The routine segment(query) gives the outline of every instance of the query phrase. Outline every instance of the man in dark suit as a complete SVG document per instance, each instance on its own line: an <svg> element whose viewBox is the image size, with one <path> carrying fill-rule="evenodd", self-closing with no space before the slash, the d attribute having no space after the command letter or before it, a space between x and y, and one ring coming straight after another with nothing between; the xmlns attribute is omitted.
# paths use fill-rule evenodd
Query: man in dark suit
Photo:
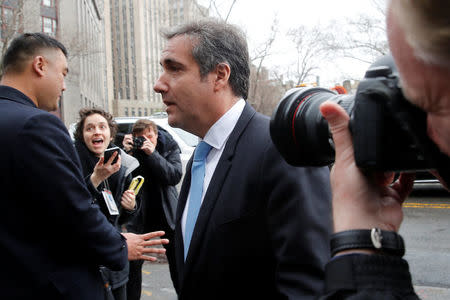
<svg viewBox="0 0 450 300"><path fill-rule="evenodd" d="M59 99L65 89L64 79L68 72L67 51L61 43L42 33L26 33L13 40L2 61L3 73L0 83L0 163L2 170L0 177L1 205L3 212L0 222L0 299L104 299L104 293L98 268L100 264L115 270L123 269L128 259L154 259L143 254L164 252L164 249L144 248L146 246L166 243L167 240L147 240L164 234L156 231L145 235L125 234L121 235L107 220L93 201L84 183L79 160L66 128L58 118L46 111L56 110ZM111 159L103 165L111 169Z"/></svg>
<svg viewBox="0 0 450 300"><path fill-rule="evenodd" d="M163 71L153 89L160 93L167 108L169 124L193 133L202 139L194 154L194 162L189 163L180 193L176 219L175 237L176 275L175 287L180 299L311 299L322 289L323 269L328 257L328 237L330 229L330 198L329 173L327 168L296 168L288 165L274 147L269 134L269 119L258 113L245 101L248 91L250 70L247 43L241 32L233 26L215 21L204 21L187 25L164 34L168 41L161 58ZM204 148L206 158L201 157ZM204 174L198 175L200 168ZM198 177L202 179L197 186Z"/></svg>

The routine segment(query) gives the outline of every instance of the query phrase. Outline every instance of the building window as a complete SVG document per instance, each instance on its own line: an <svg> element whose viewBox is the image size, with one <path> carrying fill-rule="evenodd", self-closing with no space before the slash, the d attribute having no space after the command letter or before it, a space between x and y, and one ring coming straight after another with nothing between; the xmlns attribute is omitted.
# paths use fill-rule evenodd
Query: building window
<svg viewBox="0 0 450 300"><path fill-rule="evenodd" d="M142 116L142 109L140 108L138 108L138 116Z"/></svg>
<svg viewBox="0 0 450 300"><path fill-rule="evenodd" d="M146 117L148 114L148 109L146 108L144 108L144 113Z"/></svg>
<svg viewBox="0 0 450 300"><path fill-rule="evenodd" d="M135 115L136 117L135 108L131 108L131 114L134 118Z"/></svg>
<svg viewBox="0 0 450 300"><path fill-rule="evenodd" d="M126 107L125 106L124 111L125 116L127 116L128 118L129 114L128 107Z"/></svg>
<svg viewBox="0 0 450 300"><path fill-rule="evenodd" d="M52 7L54 6L54 0L42 0L42 4L43 6Z"/></svg>
<svg viewBox="0 0 450 300"><path fill-rule="evenodd" d="M13 19L13 10L11 8L3 7L1 8L2 12L2 24L7 25L12 23Z"/></svg>
<svg viewBox="0 0 450 300"><path fill-rule="evenodd" d="M13 11L11 8L3 7L0 6L0 19L1 29L0 33L2 38L7 35L8 35L8 30L9 32L13 26L14 28L13 19Z"/></svg>
<svg viewBox="0 0 450 300"><path fill-rule="evenodd" d="M54 19L46 17L42 17L42 31L50 36L55 37L56 33L56 19Z"/></svg>

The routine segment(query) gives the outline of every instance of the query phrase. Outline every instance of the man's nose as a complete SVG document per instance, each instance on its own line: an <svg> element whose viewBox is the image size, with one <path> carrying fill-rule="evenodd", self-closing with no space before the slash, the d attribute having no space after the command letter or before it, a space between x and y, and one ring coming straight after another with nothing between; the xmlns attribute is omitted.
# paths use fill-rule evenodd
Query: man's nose
<svg viewBox="0 0 450 300"><path fill-rule="evenodd" d="M162 73L156 82L153 88L155 92L159 93L163 93L167 91L167 85L164 81L164 78Z"/></svg>

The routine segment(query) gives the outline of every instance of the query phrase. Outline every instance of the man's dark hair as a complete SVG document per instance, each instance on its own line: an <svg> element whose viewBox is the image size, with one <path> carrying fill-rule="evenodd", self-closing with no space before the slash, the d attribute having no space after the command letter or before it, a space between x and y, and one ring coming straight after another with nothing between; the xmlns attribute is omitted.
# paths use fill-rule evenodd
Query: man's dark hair
<svg viewBox="0 0 450 300"><path fill-rule="evenodd" d="M248 48L245 36L243 32L235 26L213 19L205 19L198 21L192 22L173 29L169 29L162 32L163 36L168 40L180 35L186 35L190 37L193 43L192 54L200 69L200 74L202 78L215 69L218 64L225 63L229 65L231 70L229 81L231 87L235 95L247 99L248 95L250 70Z"/></svg>
<svg viewBox="0 0 450 300"><path fill-rule="evenodd" d="M62 43L44 33L24 33L14 39L8 48L2 60L1 69L3 74L10 72L21 73L24 69L27 61L34 56L40 51L44 49L60 49L67 58L68 52Z"/></svg>
<svg viewBox="0 0 450 300"><path fill-rule="evenodd" d="M100 108L82 108L79 112L79 120L76 125L76 128L74 132L74 137L76 141L84 142L83 132L86 118L94 114L98 114L105 118L108 124L110 131L110 138L114 139L118 130L117 124L114 120L113 115Z"/></svg>

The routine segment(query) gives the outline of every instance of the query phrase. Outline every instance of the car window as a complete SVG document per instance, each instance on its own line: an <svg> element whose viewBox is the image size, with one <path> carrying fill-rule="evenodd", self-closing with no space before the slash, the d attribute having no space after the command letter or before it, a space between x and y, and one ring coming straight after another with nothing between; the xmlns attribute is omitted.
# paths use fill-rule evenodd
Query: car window
<svg viewBox="0 0 450 300"><path fill-rule="evenodd" d="M172 136L176 135L175 139L182 140L179 142L185 142L183 143L190 147L195 147L198 143L198 137L188 132L178 128L171 127L167 122L167 118L148 118L155 122L158 126L163 128L169 132ZM133 119L125 120L120 118L116 120L118 126L118 130L116 135L115 142L116 145L121 145L124 135L131 132L133 125L137 119Z"/></svg>
<svg viewBox="0 0 450 300"><path fill-rule="evenodd" d="M187 145L194 147L198 144L198 137L188 132L178 128L175 128L171 127Z"/></svg>
<svg viewBox="0 0 450 300"><path fill-rule="evenodd" d="M118 124L118 133L125 133L123 134L131 133L132 124L124 123L120 124Z"/></svg>

